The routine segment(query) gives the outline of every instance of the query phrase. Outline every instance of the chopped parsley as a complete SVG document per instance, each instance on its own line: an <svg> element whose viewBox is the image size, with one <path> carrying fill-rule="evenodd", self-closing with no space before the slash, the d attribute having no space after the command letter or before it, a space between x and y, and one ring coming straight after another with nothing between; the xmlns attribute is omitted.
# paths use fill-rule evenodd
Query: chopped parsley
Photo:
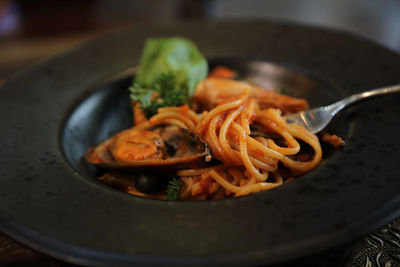
<svg viewBox="0 0 400 267"><path fill-rule="evenodd" d="M168 185L167 188L167 200L179 200L179 197L180 191L182 184L182 180L176 177L171 180L170 180Z"/></svg>
<svg viewBox="0 0 400 267"><path fill-rule="evenodd" d="M129 89L131 93L131 98L136 102L140 102L140 107L146 116L148 118L156 114L158 108L162 107L173 106L178 106L183 105L188 103L189 96L188 89L183 84L179 85L176 81L176 76L172 71L167 73L161 73L148 88L136 83L132 86Z"/></svg>

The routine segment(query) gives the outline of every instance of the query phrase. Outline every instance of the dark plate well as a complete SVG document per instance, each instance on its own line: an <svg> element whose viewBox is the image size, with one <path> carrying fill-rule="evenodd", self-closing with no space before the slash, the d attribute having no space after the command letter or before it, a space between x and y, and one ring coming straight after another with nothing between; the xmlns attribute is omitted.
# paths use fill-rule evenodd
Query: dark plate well
<svg viewBox="0 0 400 267"><path fill-rule="evenodd" d="M133 126L133 117L128 89L132 84L134 74L113 79L93 88L87 93L83 93L82 101L78 102L71 114L67 116L66 124L62 127L61 146L64 153L73 168L85 177L95 178L101 171L85 162L83 156L89 147L99 143L118 132ZM329 84L316 77L309 76L305 73L272 63L258 60L252 60L235 58L209 60L209 66L211 70L217 66L224 66L236 70L241 77L268 89L282 91L286 94L307 99L312 107L321 103L331 103L342 96L340 91ZM351 123L342 116L331 124L327 131L331 131L344 138L348 135ZM340 152L330 147L325 145L324 156L325 160L334 153Z"/></svg>
<svg viewBox="0 0 400 267"><path fill-rule="evenodd" d="M128 77L100 83L138 64L143 43L146 38L157 36L183 36L193 40L206 57L233 66L238 70L252 74L269 70L281 70L288 75L273 81L273 85L291 82L297 86L308 80L312 86L290 91L293 95L306 97L312 106L324 105L350 94L382 86L400 83L399 70L400 56L367 40L345 33L291 24L260 21L197 21L193 22L146 25L108 35L67 53L30 67L10 78L0 89L0 229L9 235L35 249L70 262L94 265L125 266L149 264L190 265L265 265L302 257L349 242L387 223L399 215L400 169L400 144L398 140L400 129L396 120L400 115L399 95L378 98L352 107L337 116L327 131L343 136L347 144L342 150L334 153L318 168L293 182L272 190L241 198L201 202L170 202L147 199L123 194L97 182L80 168L79 160L89 146L129 125L131 118L128 109L126 86L131 82ZM258 79L266 76L257 74Z"/></svg>

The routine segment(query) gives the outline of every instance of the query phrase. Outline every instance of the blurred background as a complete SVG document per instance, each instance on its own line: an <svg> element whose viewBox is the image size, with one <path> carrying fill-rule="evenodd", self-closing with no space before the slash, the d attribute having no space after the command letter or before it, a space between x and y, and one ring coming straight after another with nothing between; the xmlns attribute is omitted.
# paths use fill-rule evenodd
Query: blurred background
<svg viewBox="0 0 400 267"><path fill-rule="evenodd" d="M239 0L195 0L191 1L179 0L75 0L65 1L55 0L0 0L0 79L3 79L24 66L39 59L44 58L63 51L104 33L126 27L133 26L141 22L157 20L162 21L191 19L260 18L298 22L350 31L374 40L400 53L400 0L281 0L277 1Z"/></svg>

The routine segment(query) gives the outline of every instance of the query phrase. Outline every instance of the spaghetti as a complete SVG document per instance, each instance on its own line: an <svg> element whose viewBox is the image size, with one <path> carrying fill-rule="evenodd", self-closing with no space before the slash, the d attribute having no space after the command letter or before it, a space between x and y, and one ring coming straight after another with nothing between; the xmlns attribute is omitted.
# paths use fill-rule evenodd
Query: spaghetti
<svg viewBox="0 0 400 267"><path fill-rule="evenodd" d="M111 169L111 173L98 177L101 181L130 194L165 199L172 195L181 199L217 199L229 196L243 196L274 188L292 180L297 176L312 171L322 160L322 150L318 137L300 126L287 123L285 114L307 109L308 105L305 100L282 95L272 91L267 91L248 82L233 80L224 76L233 74L223 70L223 78L212 76L199 82L189 105L159 107L156 114L147 119L137 102L131 102L134 113L134 127L123 131L95 146L90 148L85 156L89 162L98 166ZM120 170L134 171L154 168L167 174L157 180L165 188L147 189L134 179L127 179L125 174L117 174ZM343 145L341 139L335 136L325 135L324 139L335 145ZM173 191L169 192L170 185L165 185L171 172L179 179L172 185Z"/></svg>
<svg viewBox="0 0 400 267"><path fill-rule="evenodd" d="M321 162L322 152L318 138L300 126L288 124L279 109L271 108L261 109L256 98L251 97L251 88L247 87L237 99L220 104L210 110L197 114L186 106L160 108L155 116L135 127L138 130L161 124L172 124L190 131L198 135L210 146L213 157L218 160L219 164L202 168L196 168L177 170L177 176L183 180L183 187L181 191L181 199L193 198L197 199L220 198L231 195L242 196L273 188L281 185L292 178L293 174L297 175L305 173L313 169ZM308 160L301 160L305 157L298 156L302 149L301 143L313 149ZM252 131L252 127L264 130L256 132Z"/></svg>

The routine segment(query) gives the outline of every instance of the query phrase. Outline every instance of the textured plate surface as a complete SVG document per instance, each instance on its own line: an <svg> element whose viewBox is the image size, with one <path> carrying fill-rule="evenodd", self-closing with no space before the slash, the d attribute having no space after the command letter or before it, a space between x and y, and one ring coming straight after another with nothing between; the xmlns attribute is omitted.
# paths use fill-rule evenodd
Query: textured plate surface
<svg viewBox="0 0 400 267"><path fill-rule="evenodd" d="M74 50L26 69L7 81L0 90L0 228L15 238L45 253L76 263L101 265L160 264L219 264L242 265L275 263L311 254L350 241L387 223L400 214L398 193L400 189L400 143L398 139L400 128L396 119L400 116L399 94L376 99L352 107L337 117L338 131L343 134L347 145L314 171L291 183L273 190L242 198L203 202L165 202L140 198L122 194L90 179L78 171L64 153L66 130L71 114L77 115L77 108L87 106L78 117L93 129L99 126L86 112L91 108L104 113L106 109L96 109L96 96L108 90L96 91L97 85L112 76L138 64L143 41L148 37L161 36L184 36L194 41L207 58L241 57L271 62L322 80L329 85L327 101L372 88L399 83L400 56L369 41L344 33L296 25L257 21L224 21L220 22L197 22L143 26L103 37ZM75 145L80 142L78 133L74 144L72 131L68 144ZM315 106L328 103L311 103ZM349 127L343 130L343 122Z"/></svg>

